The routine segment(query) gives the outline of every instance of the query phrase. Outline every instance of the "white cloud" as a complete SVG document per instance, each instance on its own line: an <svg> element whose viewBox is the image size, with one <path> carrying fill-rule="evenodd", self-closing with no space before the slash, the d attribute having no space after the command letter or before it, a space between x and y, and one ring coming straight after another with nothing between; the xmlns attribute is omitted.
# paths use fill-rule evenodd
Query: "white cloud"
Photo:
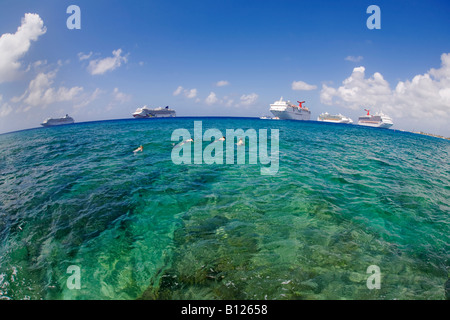
<svg viewBox="0 0 450 320"><path fill-rule="evenodd" d="M391 91L389 87L389 83L385 80L381 74L377 72L371 77L367 79L365 77L365 68L361 66L353 69L351 76L344 80L341 87L335 89L324 84L322 87L321 96L321 102L329 105L333 103L333 98L337 99L334 103L348 108L357 110L362 108L362 106L367 106L386 103L390 101L391 97Z"/></svg>
<svg viewBox="0 0 450 320"><path fill-rule="evenodd" d="M185 96L188 98L195 98L197 95L197 89L193 88L195 89L185 90Z"/></svg>
<svg viewBox="0 0 450 320"><path fill-rule="evenodd" d="M177 96L182 93L183 89L182 85L181 87L180 85L173 93L174 96Z"/></svg>
<svg viewBox="0 0 450 320"><path fill-rule="evenodd" d="M207 105L223 105L227 107L236 106L248 106L254 104L257 100L259 96L255 93L253 93L246 95L245 94L241 96L238 103L234 103L234 99L228 96L224 96L223 98L218 97L216 93L211 91L207 97L203 99L198 99L200 98L195 99L195 102L199 102L203 101ZM180 85L173 93L174 97L182 94L188 98L193 98L197 97L197 89L185 89Z"/></svg>
<svg viewBox="0 0 450 320"><path fill-rule="evenodd" d="M231 107L233 104L234 100L230 98L227 96L225 96L222 100L221 98L221 103L228 107Z"/></svg>
<svg viewBox="0 0 450 320"><path fill-rule="evenodd" d="M101 59L91 60L88 66L88 70L92 75L96 75L103 74L108 71L112 71L121 66L122 62L125 63L128 61L127 56L121 56L122 52L121 48L112 52L114 56Z"/></svg>
<svg viewBox="0 0 450 320"><path fill-rule="evenodd" d="M117 87L113 89L112 94L113 99L112 99L106 107L105 110L109 111L121 104L123 104L130 101L131 99L131 95L120 92L120 91Z"/></svg>
<svg viewBox="0 0 450 320"><path fill-rule="evenodd" d="M240 97L241 105L247 106L250 105L254 104L258 98L258 95L256 93L252 93L248 95L243 95Z"/></svg>
<svg viewBox="0 0 450 320"><path fill-rule="evenodd" d="M47 60L39 60L37 61L36 61L32 64L35 69L36 69L47 64Z"/></svg>
<svg viewBox="0 0 450 320"><path fill-rule="evenodd" d="M51 87L56 74L56 70L48 73L39 73L30 83L27 90L25 92L21 97L15 97L10 101L14 102L18 102L22 101L29 106L38 106L45 107L53 103L73 100L77 95L83 91L83 87L71 87L73 88L59 87L58 89Z"/></svg>
<svg viewBox="0 0 450 320"><path fill-rule="evenodd" d="M6 33L0 37L0 83L14 80L18 76L21 65L18 59L22 58L29 49L32 41L36 41L38 37L46 33L46 28L44 25L43 21L38 14L26 13L24 17L21 21L21 25L14 34Z"/></svg>
<svg viewBox="0 0 450 320"><path fill-rule="evenodd" d="M118 88L114 88L113 92L114 100L118 101L122 103L123 103L127 102L131 100L131 96L122 92L120 92Z"/></svg>
<svg viewBox="0 0 450 320"><path fill-rule="evenodd" d="M220 80L222 81L218 81L216 84L217 88L218 87L226 86L230 84L229 82L225 80Z"/></svg>
<svg viewBox="0 0 450 320"><path fill-rule="evenodd" d="M348 56L344 59L347 61L356 62L354 63L359 62L363 60L363 57L361 56Z"/></svg>
<svg viewBox="0 0 450 320"><path fill-rule="evenodd" d="M182 92L184 95L184 96L191 99L191 98L195 98L197 95L197 89L185 89L181 86L179 86L173 93L174 96L177 96L181 94Z"/></svg>
<svg viewBox="0 0 450 320"><path fill-rule="evenodd" d="M3 96L1 94L0 96L0 118L4 117L6 116L12 112L12 107L7 103L2 103Z"/></svg>
<svg viewBox="0 0 450 320"><path fill-rule="evenodd" d="M205 98L205 103L209 105L211 105L217 103L218 99L215 93L214 92L210 92L210 93L206 99Z"/></svg>
<svg viewBox="0 0 450 320"><path fill-rule="evenodd" d="M93 54L92 50L91 52L87 53L89 54L85 54L82 52L78 53L79 60L81 61L90 59Z"/></svg>
<svg viewBox="0 0 450 320"><path fill-rule="evenodd" d="M79 103L73 106L76 109L84 107L88 105L98 98L101 94L105 93L104 91L98 88L96 88L93 93L88 96L89 95L85 95L81 100L83 101Z"/></svg>
<svg viewBox="0 0 450 320"><path fill-rule="evenodd" d="M430 69L426 74L414 76L412 80L400 81L396 85L395 89L391 89L389 84L380 73L376 72L369 78L365 78L365 67L354 68L351 76L344 80L339 88L334 88L323 85L320 98L322 103L329 105L333 104L356 110L361 110L366 107L372 108L375 110L382 110L394 117L398 117L418 119L441 122L450 120L450 53L445 53L441 55L442 63L440 69Z"/></svg>
<svg viewBox="0 0 450 320"><path fill-rule="evenodd" d="M0 106L0 118L5 117L11 113L13 109L12 108L9 104L5 103Z"/></svg>
<svg viewBox="0 0 450 320"><path fill-rule="evenodd" d="M315 85L311 85L306 83L302 81L293 81L292 86L292 90L307 91L313 90L317 88L317 86Z"/></svg>

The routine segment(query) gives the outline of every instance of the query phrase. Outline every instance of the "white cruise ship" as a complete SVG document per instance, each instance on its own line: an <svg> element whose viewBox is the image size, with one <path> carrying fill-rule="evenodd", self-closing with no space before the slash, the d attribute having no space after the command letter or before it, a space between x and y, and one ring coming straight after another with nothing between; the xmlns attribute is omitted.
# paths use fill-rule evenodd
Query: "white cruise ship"
<svg viewBox="0 0 450 320"><path fill-rule="evenodd" d="M173 117L177 116L175 110L171 109L167 105L165 108L159 107L154 109L150 109L146 106L139 108L132 114L134 118L144 118L165 117Z"/></svg>
<svg viewBox="0 0 450 320"><path fill-rule="evenodd" d="M276 117L282 120L310 120L311 112L307 107L303 107L302 104L306 101L297 101L300 105L294 105L288 101L284 101L282 96L279 100L270 105L270 112Z"/></svg>
<svg viewBox="0 0 450 320"><path fill-rule="evenodd" d="M366 109L364 109L367 113L366 115L362 116L359 117L358 123L359 125L375 127L384 128L390 128L393 124L393 119L388 116L380 112L373 115L370 114L370 110Z"/></svg>
<svg viewBox="0 0 450 320"><path fill-rule="evenodd" d="M342 115L342 114L333 115L328 113L329 112L324 112L326 113L322 113L317 119L317 121L329 122L336 123L349 123L347 124L353 123L353 120L352 119Z"/></svg>
<svg viewBox="0 0 450 320"><path fill-rule="evenodd" d="M49 118L42 122L41 124L42 126L47 127L52 126L56 126L70 124L74 123L74 119L66 114L66 116L62 118Z"/></svg>

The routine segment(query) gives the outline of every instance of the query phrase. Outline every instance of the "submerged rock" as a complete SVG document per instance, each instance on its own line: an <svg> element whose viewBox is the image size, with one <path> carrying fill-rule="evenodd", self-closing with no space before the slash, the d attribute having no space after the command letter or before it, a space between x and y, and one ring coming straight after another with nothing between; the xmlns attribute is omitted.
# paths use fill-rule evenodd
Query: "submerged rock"
<svg viewBox="0 0 450 320"><path fill-rule="evenodd" d="M445 284L445 296L447 300L450 300L450 279L448 279Z"/></svg>

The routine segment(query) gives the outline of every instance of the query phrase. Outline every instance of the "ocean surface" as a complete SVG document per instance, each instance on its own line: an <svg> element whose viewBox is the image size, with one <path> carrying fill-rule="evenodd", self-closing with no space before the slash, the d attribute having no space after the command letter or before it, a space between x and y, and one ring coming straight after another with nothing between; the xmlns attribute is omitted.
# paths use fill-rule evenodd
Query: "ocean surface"
<svg viewBox="0 0 450 320"><path fill-rule="evenodd" d="M81 123L59 127L41 128L0 135L0 299L389 299L446 299L450 266L450 143L446 140L392 130L313 122L277 121L246 118L175 118L171 119L125 120ZM174 142L170 138L175 129L186 128L193 136L194 121L202 121L203 129L216 128L225 134L226 129L260 129L279 130L279 168L275 175L261 175L261 162L238 164L173 164L171 157ZM368 289L369 266L379 266L379 288ZM132 153L141 144L144 152Z"/></svg>

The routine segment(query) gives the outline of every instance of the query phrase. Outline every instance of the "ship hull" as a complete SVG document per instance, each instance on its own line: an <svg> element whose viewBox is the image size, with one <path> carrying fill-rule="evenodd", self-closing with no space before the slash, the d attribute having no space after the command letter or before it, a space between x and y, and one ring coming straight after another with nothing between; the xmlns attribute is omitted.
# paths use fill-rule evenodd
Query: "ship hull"
<svg viewBox="0 0 450 320"><path fill-rule="evenodd" d="M42 124L44 123L40 124L44 127L48 127L59 126L73 124L73 122L69 122L71 123L66 123L50 124Z"/></svg>
<svg viewBox="0 0 450 320"><path fill-rule="evenodd" d="M334 123L340 123L349 124L353 123L352 119L344 117L342 118L331 119L325 118L321 118L320 115L317 119L317 121L323 122Z"/></svg>
<svg viewBox="0 0 450 320"><path fill-rule="evenodd" d="M175 117L176 115L176 113L174 112L172 113L149 113L144 115L138 114L133 114L133 117L138 119L153 118L170 117Z"/></svg>
<svg viewBox="0 0 450 320"><path fill-rule="evenodd" d="M372 123L362 122L358 122L358 125L365 126L373 127L384 128L388 129L389 128L394 125L392 124L394 123Z"/></svg>
<svg viewBox="0 0 450 320"><path fill-rule="evenodd" d="M317 121L332 123L351 123L351 121L349 120L323 120L318 118Z"/></svg>

